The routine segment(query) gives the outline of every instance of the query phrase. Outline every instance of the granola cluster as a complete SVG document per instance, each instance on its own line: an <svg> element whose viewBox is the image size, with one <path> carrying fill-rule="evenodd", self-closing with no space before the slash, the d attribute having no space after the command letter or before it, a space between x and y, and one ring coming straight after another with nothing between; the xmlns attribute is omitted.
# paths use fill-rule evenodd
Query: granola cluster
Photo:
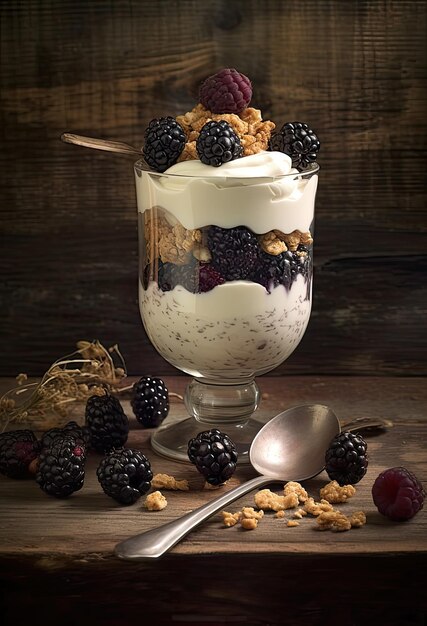
<svg viewBox="0 0 427 626"><path fill-rule="evenodd" d="M317 501L307 493L300 483L291 481L284 485L283 496L268 489L262 489L255 494L254 499L258 512L251 507L247 507L236 513L222 512L224 526L230 527L240 523L245 528L255 529L264 515L264 511L274 511L277 519L286 519L286 527L296 527L300 525L300 520L309 515L316 518L317 528L321 530L329 530L337 532L347 531L353 528L359 528L366 524L366 514L362 511L357 511L347 515L334 508L333 503L339 502L344 503L355 494L355 488L351 485L339 486L334 480L320 490L321 500ZM290 517L287 517L285 512L289 509L295 509Z"/></svg>
<svg viewBox="0 0 427 626"><path fill-rule="evenodd" d="M156 258L160 257L163 262L169 262L179 265L184 265L188 263L191 257L194 252L200 256L202 255L201 249L202 234L199 229L190 230L186 229L178 222L173 225L169 223L165 216L156 206L144 213L147 254L148 259L152 262Z"/></svg>
<svg viewBox="0 0 427 626"><path fill-rule="evenodd" d="M189 491L189 485L188 480L178 480L174 477L163 473L159 473L153 476L151 483L152 488L157 489L162 489L178 491Z"/></svg>
<svg viewBox="0 0 427 626"><path fill-rule="evenodd" d="M159 511L164 509L168 504L166 499L160 491L156 490L148 495L145 500L144 505L147 510L152 511Z"/></svg>
<svg viewBox="0 0 427 626"><path fill-rule="evenodd" d="M271 255L276 256L288 250L295 252L300 244L307 245L311 245L313 241L310 231L302 232L298 230L294 230L292 233L286 234L279 230L272 230L260 236L259 240L261 248L267 253Z"/></svg>
<svg viewBox="0 0 427 626"><path fill-rule="evenodd" d="M239 138L243 149L243 156L248 156L268 149L270 137L276 125L271 121L263 121L260 110L250 107L243 110L239 115L231 113L216 114L207 109L199 102L192 110L182 115L177 116L176 120L183 129L187 139L184 149L177 161L193 160L199 158L196 150L196 141L202 128L207 122L224 120L230 125Z"/></svg>

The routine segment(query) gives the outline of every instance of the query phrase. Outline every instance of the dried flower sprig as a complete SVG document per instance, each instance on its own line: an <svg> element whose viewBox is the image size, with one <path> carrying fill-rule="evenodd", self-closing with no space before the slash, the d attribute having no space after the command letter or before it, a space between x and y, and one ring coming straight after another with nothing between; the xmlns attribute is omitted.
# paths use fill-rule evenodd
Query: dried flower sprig
<svg viewBox="0 0 427 626"><path fill-rule="evenodd" d="M79 341L75 352L56 361L50 366L39 383L24 384L28 377L24 374L17 375L18 386L6 392L0 399L0 421L3 425L3 431L10 422L25 422L29 421L42 422L52 413L62 418L66 418L70 407L77 402L84 402L90 395L102 395L107 390L113 392L118 391L120 383L127 376L125 362L116 344L107 349L98 340L92 342Z"/></svg>

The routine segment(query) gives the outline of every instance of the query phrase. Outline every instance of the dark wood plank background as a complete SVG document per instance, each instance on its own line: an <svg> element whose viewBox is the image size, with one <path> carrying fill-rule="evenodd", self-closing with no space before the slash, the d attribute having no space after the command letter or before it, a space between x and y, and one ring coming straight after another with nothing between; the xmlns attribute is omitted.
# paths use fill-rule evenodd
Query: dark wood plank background
<svg viewBox="0 0 427 626"><path fill-rule="evenodd" d="M1 296L0 321L2 354L0 374L42 373L54 359L71 351L79 338L98 338L105 344L119 343L131 373L176 374L150 346L140 323L137 301L137 229L132 163L126 157L112 156L62 144L58 136L65 130L140 144L146 124L152 117L188 111L194 104L201 79L222 67L234 66L251 77L255 86L253 103L278 124L297 118L314 126L322 140L320 159L322 169L317 205L314 307L309 328L297 352L273 374L316 373L425 375L426 265L425 173L426 165L426 2L398 0L224 0L143 0L3 0L0 4L2 31L1 80Z"/></svg>

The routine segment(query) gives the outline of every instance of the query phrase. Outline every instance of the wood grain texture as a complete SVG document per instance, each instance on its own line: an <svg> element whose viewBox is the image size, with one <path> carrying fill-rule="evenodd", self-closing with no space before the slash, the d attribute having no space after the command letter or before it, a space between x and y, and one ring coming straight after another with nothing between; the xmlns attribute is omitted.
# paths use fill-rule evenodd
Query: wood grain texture
<svg viewBox="0 0 427 626"><path fill-rule="evenodd" d="M425 186L426 144L426 3L415 0L354 0L342 3L335 0L252 0L110 1L66 0L59 2L3 0L0 7L2 25L1 180L0 324L3 352L0 373L10 375L22 370L40 375L59 355L69 353L78 339L95 337L107 343L119 343L132 373L145 371L148 363L152 373L176 374L152 348L142 329L137 304L137 235L132 163L127 157L107 155L60 143L60 133L67 131L141 145L145 126L152 117L183 112L193 108L200 80L222 66L235 66L252 78L254 85L253 103L279 124L292 119L303 119L315 128L322 140L315 238L315 291L313 313L308 332L295 354L274 372L426 375L425 344L422 330L427 312Z"/></svg>
<svg viewBox="0 0 427 626"><path fill-rule="evenodd" d="M401 464L414 471L422 482L427 483L426 446L426 382L425 378L293 376L284 381L272 376L260 380L265 397L259 410L261 421L297 402L323 402L331 405L342 420L374 414L394 420L394 428L380 433L365 433L369 455L368 473L356 487L356 496L340 507L343 512L363 509L367 514L367 526L344 533L318 532L312 519L304 518L298 528L286 528L284 521L267 514L254 532L222 527L220 515L213 516L175 547L170 554L154 562L125 562L114 557L111 550L117 541L170 520L215 497L216 492L195 489L189 492L165 492L169 506L157 514L145 512L140 501L129 507L119 507L101 491L94 473L100 457L90 454L83 489L62 502L44 495L32 481L13 481L0 476L0 587L3 623L7 626L16 623L16 605L20 607L21 620L35 614L42 623L73 625L77 611L83 623L124 626L142 614L158 624L233 624L237 623L294 625L296 612L300 623L316 626L325 622L338 626L346 615L347 625L383 623L399 626L422 624L427 610L424 587L419 573L425 568L427 551L426 514L422 511L408 523L391 523L377 512L370 495L373 480L384 468ZM198 482L198 474L192 466L165 460L153 453L148 443L149 431L141 429L133 418L129 444L146 452L155 470ZM240 466L223 491L255 475L252 469ZM324 473L304 485L313 496L328 479ZM182 394L185 382L183 377L167 378L168 388ZM248 494L228 507L234 511L253 504L253 494ZM182 405L174 403L170 412L176 417L186 414ZM14 382L9 378L0 380L0 393Z"/></svg>

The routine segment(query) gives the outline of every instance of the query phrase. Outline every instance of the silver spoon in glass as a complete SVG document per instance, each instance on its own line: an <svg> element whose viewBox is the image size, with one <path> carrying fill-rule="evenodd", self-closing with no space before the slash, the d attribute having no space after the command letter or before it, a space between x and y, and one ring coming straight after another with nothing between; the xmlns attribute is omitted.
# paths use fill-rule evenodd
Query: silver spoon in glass
<svg viewBox="0 0 427 626"><path fill-rule="evenodd" d="M341 430L340 423L334 412L327 406L314 404L291 408L281 413L266 423L256 435L250 447L249 456L251 464L260 475L244 483L178 519L125 540L115 546L115 554L124 559L158 558L169 550L194 528L227 505L250 491L273 482L303 481L318 475L325 467L325 453L331 441ZM358 430L362 428L391 426L391 422L378 419L361 418L345 425L345 430Z"/></svg>

